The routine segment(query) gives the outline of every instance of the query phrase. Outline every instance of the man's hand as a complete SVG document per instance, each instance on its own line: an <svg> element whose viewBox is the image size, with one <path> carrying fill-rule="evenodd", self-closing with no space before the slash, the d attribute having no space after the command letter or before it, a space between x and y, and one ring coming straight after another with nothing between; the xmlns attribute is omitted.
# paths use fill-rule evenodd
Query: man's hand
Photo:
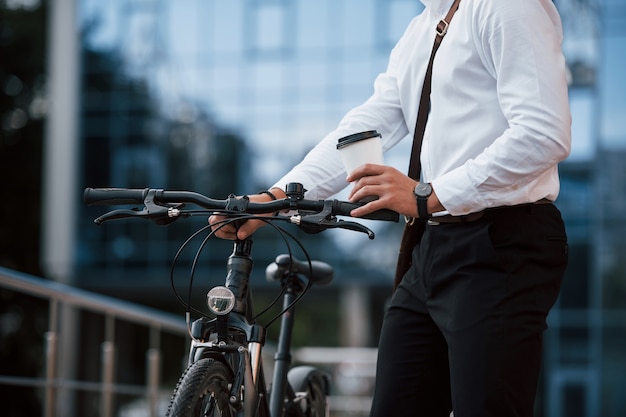
<svg viewBox="0 0 626 417"><path fill-rule="evenodd" d="M418 217L415 195L413 191L417 182L393 167L373 164L364 164L348 174L347 181L355 184L350 194L350 201L354 202L364 200L368 197L377 197L377 199L363 206L352 211L351 215L355 217L361 217L372 212L382 209L389 209L406 216L413 217ZM428 202L429 213L444 210L434 191Z"/></svg>
<svg viewBox="0 0 626 417"><path fill-rule="evenodd" d="M216 236L223 239L232 240L243 240L252 235L257 229L266 224L266 223L260 220L247 220L236 229L233 223L221 226L226 217L219 215L213 215L209 217L209 223L214 231ZM254 195L250 195L249 198L251 202L267 202L272 200L271 196L267 194L258 194ZM274 188L269 191L278 199L286 198L286 195L282 189ZM271 213L266 215L271 217Z"/></svg>

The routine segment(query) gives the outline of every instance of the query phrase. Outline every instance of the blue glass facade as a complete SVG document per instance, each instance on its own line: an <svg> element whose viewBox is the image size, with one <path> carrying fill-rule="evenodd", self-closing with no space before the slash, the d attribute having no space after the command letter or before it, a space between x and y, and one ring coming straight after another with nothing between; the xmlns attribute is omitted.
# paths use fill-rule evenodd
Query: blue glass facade
<svg viewBox="0 0 626 417"><path fill-rule="evenodd" d="M424 7L418 0L242 0L220 1L192 0L117 0L113 1L81 0L79 4L83 31L81 139L83 153L81 177L87 186L117 186L182 188L217 194L253 192L269 186L335 125L345 112L369 96L375 76L384 70L390 50L410 20ZM571 262L558 305L551 316L546 339L545 365L538 416L622 416L626 411L624 400L626 381L626 345L623 340L626 318L625 213L626 207L626 175L622 160L626 153L625 82L622 73L626 63L626 10L621 0L583 1L555 1L563 16L565 35L564 50L572 71L571 98L573 116L574 146L571 158L561 166L562 192L558 202L566 221L571 245ZM82 285L113 290L134 286L162 290L150 276L162 273L182 238L201 223L160 230L150 225L118 224L96 229L90 223L97 209L82 209L77 255ZM311 242L319 256L338 263L358 245L347 241L342 252L334 239ZM392 259L400 228L381 231L375 247L389 246ZM404 171L409 145L406 140L386 160ZM382 265L387 275L377 270L367 282L373 286L389 286L389 265ZM269 254L279 246L269 238L262 243ZM364 262L365 257L350 257L350 263ZM214 261L209 254L206 266L210 271ZM113 277L96 285L96 278Z"/></svg>

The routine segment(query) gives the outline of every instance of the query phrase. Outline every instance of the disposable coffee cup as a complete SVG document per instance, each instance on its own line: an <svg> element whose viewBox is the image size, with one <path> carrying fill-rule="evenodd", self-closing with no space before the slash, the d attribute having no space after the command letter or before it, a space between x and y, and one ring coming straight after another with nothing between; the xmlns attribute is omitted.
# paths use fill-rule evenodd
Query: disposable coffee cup
<svg viewBox="0 0 626 417"><path fill-rule="evenodd" d="M380 165L384 165L381 134L374 130L357 133L338 139L337 147L342 159L347 173L349 173L358 167L367 163L371 163Z"/></svg>

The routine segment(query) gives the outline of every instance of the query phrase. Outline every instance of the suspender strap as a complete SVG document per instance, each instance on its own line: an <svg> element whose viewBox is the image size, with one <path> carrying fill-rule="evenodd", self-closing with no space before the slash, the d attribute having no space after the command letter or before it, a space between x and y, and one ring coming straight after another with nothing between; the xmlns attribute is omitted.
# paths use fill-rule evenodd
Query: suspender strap
<svg viewBox="0 0 626 417"><path fill-rule="evenodd" d="M420 155L430 106L430 99L432 75L433 64L435 55L443 39L446 34L451 21L460 4L460 0L455 0L445 18L439 22L436 28L436 34L428 65L424 82L418 110L418 114L413 139L408 176L419 181L421 169Z"/></svg>

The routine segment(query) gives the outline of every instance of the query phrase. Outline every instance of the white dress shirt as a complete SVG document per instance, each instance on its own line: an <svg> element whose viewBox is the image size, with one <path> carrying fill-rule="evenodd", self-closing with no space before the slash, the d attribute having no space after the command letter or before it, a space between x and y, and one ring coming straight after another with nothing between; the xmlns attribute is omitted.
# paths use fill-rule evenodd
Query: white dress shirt
<svg viewBox="0 0 626 417"><path fill-rule="evenodd" d="M545 198L555 200L559 191L557 163L569 156L571 137L565 60L561 52L562 26L556 9L551 0L462 0L434 61L430 111L421 156L423 180L432 184L442 204L451 215L462 215L492 207L532 202ZM427 8L413 20L391 53L387 69L375 79L373 95L364 103L348 112L335 130L328 135L295 167L275 184L282 188L288 182L302 182L307 190L307 198L326 198L346 187L346 173L336 147L337 139L360 131L377 130L382 134L383 150L388 150L403 139L412 140L424 77L435 34L434 29L450 8L453 0L421 0Z"/></svg>

